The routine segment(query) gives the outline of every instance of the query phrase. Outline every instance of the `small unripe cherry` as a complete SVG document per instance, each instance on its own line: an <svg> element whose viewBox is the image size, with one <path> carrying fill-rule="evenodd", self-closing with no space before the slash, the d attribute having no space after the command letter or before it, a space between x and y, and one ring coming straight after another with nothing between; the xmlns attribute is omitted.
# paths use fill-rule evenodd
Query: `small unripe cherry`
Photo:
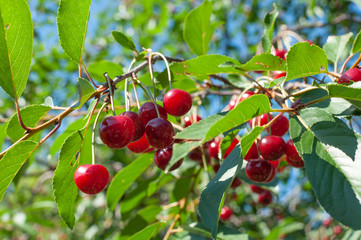
<svg viewBox="0 0 361 240"><path fill-rule="evenodd" d="M268 180L272 174L273 168L274 168L272 164L270 162L263 159L251 159L247 164L245 170L246 174L250 180L254 181L255 182L264 182Z"/></svg>
<svg viewBox="0 0 361 240"><path fill-rule="evenodd" d="M85 165L80 165L76 170L74 176L74 181L79 190L87 194L96 194L104 190L107 185L109 181L109 174L107 170L104 166L97 164L83 164Z"/></svg>
<svg viewBox="0 0 361 240"><path fill-rule="evenodd" d="M183 90L179 89L170 89L165 95L163 100L163 104L165 109L167 113L173 116L179 117L184 115L191 109L192 105L192 99L189 93Z"/></svg>
<svg viewBox="0 0 361 240"><path fill-rule="evenodd" d="M172 124L168 121L162 118L156 118L149 121L145 128L145 132L148 143L152 146L156 148L161 149L165 148L169 146L173 143L174 130Z"/></svg>
<svg viewBox="0 0 361 240"><path fill-rule="evenodd" d="M263 192L259 195L258 200L260 204L265 205L265 206L270 204L271 202L272 204L272 193L268 190L267 190Z"/></svg>
<svg viewBox="0 0 361 240"><path fill-rule="evenodd" d="M233 214L233 210L229 207L225 206L221 209L220 219L224 221L228 220Z"/></svg>
<svg viewBox="0 0 361 240"><path fill-rule="evenodd" d="M361 70L357 68L352 68L348 70L343 74L342 74L338 81L338 83L349 83L351 80L355 82L361 81Z"/></svg>
<svg viewBox="0 0 361 240"><path fill-rule="evenodd" d="M128 144L127 148L131 151L135 153L142 153L148 150L150 146L146 138L145 132L142 137L139 140Z"/></svg>
<svg viewBox="0 0 361 240"><path fill-rule="evenodd" d="M273 136L267 136L261 139L259 146L259 148L260 152L264 159L269 160L276 160L282 156L285 152L285 149L286 145L284 141L281 137L271 135Z"/></svg>

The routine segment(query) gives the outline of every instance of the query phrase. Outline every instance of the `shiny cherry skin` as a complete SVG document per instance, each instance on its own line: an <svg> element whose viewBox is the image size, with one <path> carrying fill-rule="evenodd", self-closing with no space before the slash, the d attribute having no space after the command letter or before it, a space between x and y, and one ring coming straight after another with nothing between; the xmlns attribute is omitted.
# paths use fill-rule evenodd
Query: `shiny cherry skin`
<svg viewBox="0 0 361 240"><path fill-rule="evenodd" d="M159 168L164 171L169 163L170 159L171 161L173 151L173 147L171 146L168 147L163 149L158 149L155 153L154 157L154 161L158 168ZM171 171L172 171L180 167L183 161L183 159L181 159L174 163L173 166L168 170Z"/></svg>
<svg viewBox="0 0 361 240"><path fill-rule="evenodd" d="M127 111L120 114L123 115L131 119L133 122L135 126L135 134L133 139L132 142L139 141L137 140L141 139L144 134L144 129L145 129L143 124L137 113L131 111Z"/></svg>
<svg viewBox="0 0 361 240"><path fill-rule="evenodd" d="M233 215L233 211L230 207L224 206L221 210L220 218L222 221L226 221Z"/></svg>
<svg viewBox="0 0 361 240"><path fill-rule="evenodd" d="M352 68L348 70L343 74L342 74L338 81L338 83L349 83L351 80L355 82L361 81L361 70L357 68Z"/></svg>
<svg viewBox="0 0 361 240"><path fill-rule="evenodd" d="M281 50L275 49L275 56L279 57L285 60L286 60L286 58L287 50Z"/></svg>
<svg viewBox="0 0 361 240"><path fill-rule="evenodd" d="M223 159L226 159L228 155L232 152L235 147L239 142L236 138L234 138L230 145L225 152L223 156Z"/></svg>
<svg viewBox="0 0 361 240"><path fill-rule="evenodd" d="M259 156L256 142L254 142L251 146L249 150L245 156L244 155L244 160L249 161L251 159L255 159L259 158Z"/></svg>
<svg viewBox="0 0 361 240"><path fill-rule="evenodd" d="M272 181L273 181L276 175L277 170L276 169L274 165L272 164L271 163L272 167L272 170L270 175L268 179L264 181L266 182L264 183L268 183ZM272 162L271 160L270 162Z"/></svg>
<svg viewBox="0 0 361 240"><path fill-rule="evenodd" d="M74 180L76 185L78 189L87 194L96 194L104 190L107 185L109 181L109 174L107 170L104 166L97 164L86 164L78 167L75 172L74 176Z"/></svg>
<svg viewBox="0 0 361 240"><path fill-rule="evenodd" d="M141 153L146 152L149 148L150 146L146 138L145 132L142 137L139 140L128 144L127 148L131 151L135 153Z"/></svg>
<svg viewBox="0 0 361 240"><path fill-rule="evenodd" d="M147 102L140 106L138 113L138 115L142 122L145 127L149 121L155 118L158 118L154 103L150 102ZM157 107L161 118L167 120L167 113L165 109L159 105L157 103Z"/></svg>
<svg viewBox="0 0 361 240"><path fill-rule="evenodd" d="M116 116L111 116L104 119L101 123L99 129L100 137L104 144L111 148L119 149L124 147L128 145L134 138L135 134L135 125L131 119L123 115Z"/></svg>
<svg viewBox="0 0 361 240"><path fill-rule="evenodd" d="M303 161L301 157L300 157L292 140L293 139L291 139L286 142L285 150L285 154L290 161Z"/></svg>
<svg viewBox="0 0 361 240"><path fill-rule="evenodd" d="M287 133L289 129L289 120L283 115L282 115L276 119L270 127L271 128L267 130L269 131L270 129L270 134L281 137Z"/></svg>
<svg viewBox="0 0 361 240"><path fill-rule="evenodd" d="M165 148L169 146L173 143L174 129L172 125L169 121L162 118L155 118L151 120L150 120L146 126L145 128L145 132L148 143L152 146L156 148L161 149Z"/></svg>
<svg viewBox="0 0 361 240"><path fill-rule="evenodd" d="M215 140L211 142L208 147L208 151L210 156L216 159L218 159L219 148L220 142L221 141L217 141Z"/></svg>
<svg viewBox="0 0 361 240"><path fill-rule="evenodd" d="M245 170L246 174L250 180L254 181L255 182L264 182L268 180L272 174L273 168L272 164L268 161L263 159L251 159L247 164Z"/></svg>
<svg viewBox="0 0 361 240"><path fill-rule="evenodd" d="M254 95L255 93L252 91L251 91L248 90L244 92L241 96L238 102L237 101L237 100L239 96L236 95L232 96L232 97L228 105L230 111L231 110L237 105L237 104L250 97Z"/></svg>
<svg viewBox="0 0 361 240"><path fill-rule="evenodd" d="M266 113L256 117L255 120L255 126L262 126L266 124L273 119L272 115ZM249 120L248 122L252 128L253 126L253 119Z"/></svg>
<svg viewBox="0 0 361 240"><path fill-rule="evenodd" d="M259 186L251 184L250 187L252 192L259 194L267 190Z"/></svg>
<svg viewBox="0 0 361 240"><path fill-rule="evenodd" d="M259 195L258 199L259 203L265 206L270 204L271 202L272 204L272 193L268 190L267 190L263 192Z"/></svg>
<svg viewBox="0 0 361 240"><path fill-rule="evenodd" d="M200 121L201 120L203 119L199 116L197 114L195 118L194 115L191 115L191 117L186 116L184 119L185 125L185 127L187 127L193 124L194 123L196 123Z"/></svg>
<svg viewBox="0 0 361 240"><path fill-rule="evenodd" d="M262 139L261 140L259 146L260 153L264 159L272 161L272 160L276 160L282 156L285 152L286 144L282 138L278 136L270 135L272 136L267 136Z"/></svg>
<svg viewBox="0 0 361 240"><path fill-rule="evenodd" d="M192 99L189 93L183 90L179 89L170 89L165 95L163 100L163 104L165 109L167 113L173 116L179 117L185 115L191 109L192 105Z"/></svg>

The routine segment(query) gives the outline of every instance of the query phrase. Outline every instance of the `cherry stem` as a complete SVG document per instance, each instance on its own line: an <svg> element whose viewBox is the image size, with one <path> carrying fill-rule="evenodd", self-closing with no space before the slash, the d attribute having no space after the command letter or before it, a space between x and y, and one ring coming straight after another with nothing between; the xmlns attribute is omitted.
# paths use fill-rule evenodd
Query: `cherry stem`
<svg viewBox="0 0 361 240"><path fill-rule="evenodd" d="M129 82L128 78L126 78L125 83L125 89L124 93L125 101L126 111L129 111L130 109L130 101L129 86ZM136 61L135 57L130 64L128 68L128 72L130 72L133 66Z"/></svg>
<svg viewBox="0 0 361 240"><path fill-rule="evenodd" d="M167 60L165 56L159 52L155 52L152 54L160 56L162 58L166 65L168 76L168 78L170 89L172 89L171 74L168 61Z"/></svg>
<svg viewBox="0 0 361 240"><path fill-rule="evenodd" d="M133 88L136 100L136 102L139 110L140 107L140 104L138 96L135 85L134 81L133 79L132 84Z"/></svg>
<svg viewBox="0 0 361 240"><path fill-rule="evenodd" d="M26 133L28 133L34 128L30 128L26 126L25 127L24 121L23 123L22 119L19 106L17 99L15 97L15 103L17 114L18 120L21 127L26 130Z"/></svg>
<svg viewBox="0 0 361 240"><path fill-rule="evenodd" d="M56 124L55 128L50 131L44 138L40 140L39 144L42 144L44 142L51 136L59 129L61 125L61 121L58 121Z"/></svg>
<svg viewBox="0 0 361 240"><path fill-rule="evenodd" d="M114 106L113 93L114 95L113 90L113 88L112 81L109 76L108 73L104 73L104 75L107 80L109 88L110 102L113 114L114 117L116 115Z"/></svg>
<svg viewBox="0 0 361 240"><path fill-rule="evenodd" d="M155 80L153 75L152 60L152 50L150 49L147 50L149 54L148 62L150 75L151 77L153 87L153 91L154 97L155 99L155 93L156 89L155 84Z"/></svg>
<svg viewBox="0 0 361 240"><path fill-rule="evenodd" d="M92 164L95 164L95 132L97 123L100 115L102 111L107 104L108 103L104 103L99 110L97 114L93 125L92 134ZM93 111L93 113L96 107L99 102L100 98L98 98L94 108Z"/></svg>
<svg viewBox="0 0 361 240"><path fill-rule="evenodd" d="M356 68L361 61L361 53L359 57L360 58L358 58L354 64L353 64L351 68Z"/></svg>
<svg viewBox="0 0 361 240"><path fill-rule="evenodd" d="M93 85L95 88L99 88L99 84L98 86L93 80L88 72L84 63L82 63L83 68L85 72L85 73L87 76L89 80Z"/></svg>

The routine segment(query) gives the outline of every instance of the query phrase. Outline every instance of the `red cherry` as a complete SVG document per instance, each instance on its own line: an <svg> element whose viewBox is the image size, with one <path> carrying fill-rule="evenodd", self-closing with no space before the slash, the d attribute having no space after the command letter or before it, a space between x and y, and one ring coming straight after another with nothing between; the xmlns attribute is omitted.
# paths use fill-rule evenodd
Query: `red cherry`
<svg viewBox="0 0 361 240"><path fill-rule="evenodd" d="M335 235L339 235L342 231L342 230L341 226L337 225L335 227L334 225L333 231Z"/></svg>
<svg viewBox="0 0 361 240"><path fill-rule="evenodd" d="M104 119L101 123L99 129L100 137L104 144L110 148L114 148L118 149L122 148L126 146L134 139L135 131L135 127L133 121L128 117L121 115L116 116L111 116Z"/></svg>
<svg viewBox="0 0 361 240"><path fill-rule="evenodd" d="M239 180L236 176L232 182L231 186L229 187L233 188L236 188L242 184L241 180Z"/></svg>
<svg viewBox="0 0 361 240"><path fill-rule="evenodd" d="M107 170L104 166L97 164L86 164L78 167L75 172L74 176L74 180L76 185L78 189L87 194L96 194L104 190L107 185L109 181L109 174Z"/></svg>
<svg viewBox="0 0 361 240"><path fill-rule="evenodd" d="M221 141L214 141L216 140L212 141L209 145L208 150L210 156L216 159L218 159L219 148L220 142Z"/></svg>
<svg viewBox="0 0 361 240"><path fill-rule="evenodd" d="M145 132L142 137L139 140L128 144L127 148L131 151L135 153L142 153L148 150L150 145L149 144L146 138Z"/></svg>
<svg viewBox="0 0 361 240"><path fill-rule="evenodd" d="M324 219L322 224L324 225L322 226L329 227L332 223L332 218L328 218Z"/></svg>
<svg viewBox="0 0 361 240"><path fill-rule="evenodd" d="M297 168L303 168L304 166L304 162L303 160L299 161L294 161L290 160L286 155L286 160L289 166Z"/></svg>
<svg viewBox="0 0 361 240"><path fill-rule="evenodd" d="M241 96L238 102L237 101L237 100L239 96L236 95L232 96L232 97L228 105L230 111L231 110L237 105L237 104L250 97L254 95L255 93L252 91L251 91L248 90L244 92Z"/></svg>
<svg viewBox="0 0 361 240"><path fill-rule="evenodd" d="M226 206L224 206L221 210L220 219L224 221L228 220L233 214L233 210L230 208Z"/></svg>
<svg viewBox="0 0 361 240"><path fill-rule="evenodd" d="M275 56L279 57L285 60L286 60L286 58L287 50L281 50L275 49Z"/></svg>
<svg viewBox="0 0 361 240"><path fill-rule="evenodd" d="M274 75L274 79L278 79L282 77L284 77L288 74L285 72L281 72L283 73L276 74Z"/></svg>
<svg viewBox="0 0 361 240"><path fill-rule="evenodd" d="M361 81L361 70L357 68L352 68L348 70L339 78L338 83L349 83L351 80L355 82Z"/></svg>
<svg viewBox="0 0 361 240"><path fill-rule="evenodd" d="M272 161L269 162L275 167L276 171L277 170L280 164L280 159Z"/></svg>
<svg viewBox="0 0 361 240"><path fill-rule="evenodd" d="M155 147L156 148L161 149L165 148L169 146L173 143L174 130L172 124L168 121L162 118L156 118L149 121L145 128L145 132L147 140L151 146Z"/></svg>
<svg viewBox="0 0 361 240"><path fill-rule="evenodd" d="M268 183L274 180L274 179L276 175L277 170L276 169L274 165L272 164L271 163L272 167L272 170L270 175L268 179L264 181L267 183Z"/></svg>
<svg viewBox="0 0 361 240"><path fill-rule="evenodd" d="M244 159L245 160L249 161L251 159L255 159L259 158L259 156L256 142L254 142L251 146L249 150L245 156Z"/></svg>
<svg viewBox="0 0 361 240"><path fill-rule="evenodd" d="M299 155L296 149L292 140L293 139L291 139L286 142L285 151L285 155L287 156L288 160L293 161L303 161L301 157Z"/></svg>
<svg viewBox="0 0 361 240"><path fill-rule="evenodd" d="M179 117L184 115L191 109L192 105L192 99L189 93L183 90L179 89L172 89L166 93L164 97L163 104L165 109L167 113L173 116Z"/></svg>
<svg viewBox="0 0 361 240"><path fill-rule="evenodd" d="M251 184L250 187L252 192L259 194L267 190L259 186Z"/></svg>
<svg viewBox="0 0 361 240"><path fill-rule="evenodd" d="M263 182L267 181L270 177L272 173L273 169L273 165L270 162L263 159L251 159L247 164L245 170L246 174L250 180L254 181L255 182Z"/></svg>
<svg viewBox="0 0 361 240"><path fill-rule="evenodd" d="M140 106L138 113L139 118L140 118L144 125L145 127L149 121L155 118L158 118L154 103L150 102L147 102ZM157 103L157 107L161 118L167 120L167 113L165 109L159 105Z"/></svg>
<svg viewBox="0 0 361 240"><path fill-rule="evenodd" d="M268 136L263 138L260 142L259 147L260 152L264 159L271 160L276 160L282 156L285 152L285 149L286 145L284 141L281 137L271 135L273 136Z"/></svg>
<svg viewBox="0 0 361 240"><path fill-rule="evenodd" d="M226 159L227 157L232 151L239 142L236 138L234 138L230 145L225 152L223 156L223 159Z"/></svg>
<svg viewBox="0 0 361 240"><path fill-rule="evenodd" d="M266 113L256 117L255 120L255 126L262 126L268 123L273 118L272 115ZM253 119L249 120L248 122L252 128L253 126Z"/></svg>
<svg viewBox="0 0 361 240"><path fill-rule="evenodd" d="M267 190L263 192L259 195L258 200L260 204L265 205L270 205L268 204L272 203L272 193L268 190Z"/></svg>
<svg viewBox="0 0 361 240"><path fill-rule="evenodd" d="M164 171L172 157L173 150L172 146L170 146L168 147L163 149L159 149L155 152L154 159L155 163L157 166L159 168ZM171 171L172 171L180 167L183 161L183 159L181 159L174 163L173 166L168 170Z"/></svg>
<svg viewBox="0 0 361 240"><path fill-rule="evenodd" d="M288 132L289 128L289 120L284 116L282 115L276 119L270 127L271 132L270 134L282 137L284 135Z"/></svg>
<svg viewBox="0 0 361 240"><path fill-rule="evenodd" d="M144 126L142 122L137 113L131 111L128 111L124 112L120 115L123 115L129 118L133 121L135 128L135 134L133 139L132 142L139 141L137 140L141 139L144 134Z"/></svg>
<svg viewBox="0 0 361 240"><path fill-rule="evenodd" d="M193 124L194 123L196 123L200 121L201 120L203 119L199 116L197 114L195 118L194 115L191 115L191 117L186 116L184 119L185 125L185 127L187 127ZM196 122L195 120L196 117Z"/></svg>

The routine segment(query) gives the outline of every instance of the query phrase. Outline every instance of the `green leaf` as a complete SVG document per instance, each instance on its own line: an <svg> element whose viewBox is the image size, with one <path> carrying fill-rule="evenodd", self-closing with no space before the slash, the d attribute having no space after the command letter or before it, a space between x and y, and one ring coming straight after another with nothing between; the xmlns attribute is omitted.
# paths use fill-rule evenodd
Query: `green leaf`
<svg viewBox="0 0 361 240"><path fill-rule="evenodd" d="M219 210L222 206L221 207L221 203L223 196L237 174L240 170L242 166L242 161L243 161L241 153L240 145L236 145L234 149L224 161L220 168L213 179L211 180L201 194L200 198L199 207L198 207L200 215L204 223L211 231L213 238L216 238L218 225L219 215Z"/></svg>
<svg viewBox="0 0 361 240"><path fill-rule="evenodd" d="M264 127L261 127L257 126L253 128L252 131L243 137L242 136L241 143L242 155L245 156L257 138L261 133L264 129Z"/></svg>
<svg viewBox="0 0 361 240"><path fill-rule="evenodd" d="M292 46L289 51L287 55L287 73L286 80L290 80L298 78L305 77L312 75L323 73L328 71L328 65L327 56L323 49L314 44L310 45L309 43L305 42L299 42Z"/></svg>
<svg viewBox="0 0 361 240"><path fill-rule="evenodd" d="M353 231L352 229L348 229L348 231L347 229L341 240L357 240L361 239L361 231Z"/></svg>
<svg viewBox="0 0 361 240"><path fill-rule="evenodd" d="M26 85L30 69L32 55L33 35L33 25L29 6L25 0L0 0L0 78L0 86L8 95L14 99L18 99L21 95Z"/></svg>
<svg viewBox="0 0 361 240"><path fill-rule="evenodd" d="M297 150L305 162L306 173L312 186L314 192L318 200L322 206L331 216L345 225L357 230L361 229L361 222L354 219L361 219L361 181L358 174L361 170L361 136L348 128L346 124L333 117L332 115L321 109L317 108L309 108L300 111L300 116L309 129L306 129L295 116L291 118L290 125L290 134L295 144Z"/></svg>
<svg viewBox="0 0 361 240"><path fill-rule="evenodd" d="M203 55L208 52L209 44L214 31L222 22L211 23L210 19L213 7L211 2L204 0L203 4L189 12L185 18L184 28L183 33L183 37L185 41L193 53L199 55Z"/></svg>
<svg viewBox="0 0 361 240"><path fill-rule="evenodd" d="M7 135L6 134L6 130L7 124L0 124L0 152L2 148L2 147Z"/></svg>
<svg viewBox="0 0 361 240"><path fill-rule="evenodd" d="M327 55L327 58L333 62L337 62L342 59L344 59L349 51L347 49L354 33L351 32L341 36L329 36L326 42L323 47Z"/></svg>
<svg viewBox="0 0 361 240"><path fill-rule="evenodd" d="M135 234L129 238L127 239L130 240L147 240L151 239L154 234L158 231L159 227L160 227L166 223L164 222L159 222L148 226L141 231Z"/></svg>
<svg viewBox="0 0 361 240"><path fill-rule="evenodd" d="M189 152L197 147L201 144L201 141L193 141L189 142L177 143L173 145L173 150L172 157L166 168L167 170L173 166L173 164L177 162L178 160L183 158L186 157Z"/></svg>
<svg viewBox="0 0 361 240"><path fill-rule="evenodd" d="M28 140L20 142L8 151L6 153L0 161L0 199L1 200L14 177L30 156L34 152L38 145L38 143Z"/></svg>
<svg viewBox="0 0 361 240"><path fill-rule="evenodd" d="M345 99L356 107L361 110L361 82L356 82L350 85L335 84L329 85L327 87L328 92L329 90L329 95L332 97L336 97Z"/></svg>
<svg viewBox="0 0 361 240"><path fill-rule="evenodd" d="M51 108L47 106L41 105L30 105L20 110L21 115L23 123L28 127L35 127L36 125L39 121L47 112L51 110ZM10 119L8 124L6 130L7 135L9 136L11 140L16 141L21 138L24 134L25 130L21 127L18 118L17 113L14 113Z"/></svg>
<svg viewBox="0 0 361 240"><path fill-rule="evenodd" d="M92 95L95 91L95 90L93 86L90 82L91 81L82 78L78 78L78 88L79 98L79 102L77 106L78 109L82 107L82 106Z"/></svg>
<svg viewBox="0 0 361 240"><path fill-rule="evenodd" d="M58 209L60 215L69 228L73 228L75 220L74 214L75 210L74 202L78 194L78 189L74 182L74 174L78 166L91 163L91 131L85 128L82 130L76 131L66 139L60 151L58 165L54 172L53 183L53 193Z"/></svg>
<svg viewBox="0 0 361 240"><path fill-rule="evenodd" d="M286 62L282 59L269 53L263 53L253 57L251 60L244 64L239 67L237 67L243 71L257 71L261 70L268 71L286 71Z"/></svg>
<svg viewBox="0 0 361 240"><path fill-rule="evenodd" d="M262 40L262 44L263 50L265 53L270 53L272 45L273 32L275 21L277 17L279 12L278 12L276 4L273 4L274 10L271 12L267 13L264 19L265 28L263 32Z"/></svg>
<svg viewBox="0 0 361 240"><path fill-rule="evenodd" d="M122 33L117 31L112 31L112 34L115 40L124 48L129 49L133 51L136 51L136 47L134 43L129 37Z"/></svg>
<svg viewBox="0 0 361 240"><path fill-rule="evenodd" d="M123 74L123 70L121 66L120 65L113 62L107 61L101 60L103 61L95 62L89 65L87 69L92 78L97 80L99 82L105 82L105 79L103 74L106 72L110 75L108 76L113 79L116 76ZM118 84L117 87L119 89L124 89L124 84Z"/></svg>
<svg viewBox="0 0 361 240"><path fill-rule="evenodd" d="M88 21L89 17L90 11L91 0L76 1L70 0L61 0L59 6L57 18L57 23L60 42L62 47L65 52L75 63L80 64L82 63L82 56L86 34Z"/></svg>
<svg viewBox="0 0 361 240"><path fill-rule="evenodd" d="M153 154L144 154L139 157L128 165L126 167L116 174L109 186L108 189L106 198L108 207L112 210L114 210L118 202L129 187L137 178L140 174L146 170L153 161Z"/></svg>
<svg viewBox="0 0 361 240"><path fill-rule="evenodd" d="M361 51L361 30L357 35L353 43L352 50L351 48L351 53L354 54L357 52Z"/></svg>
<svg viewBox="0 0 361 240"><path fill-rule="evenodd" d="M288 221L283 220L285 221L281 221L278 225L274 227L268 235L266 239L267 240L275 240L280 239L280 236L284 234L289 234L289 233L301 230L305 229L304 228L304 223Z"/></svg>

